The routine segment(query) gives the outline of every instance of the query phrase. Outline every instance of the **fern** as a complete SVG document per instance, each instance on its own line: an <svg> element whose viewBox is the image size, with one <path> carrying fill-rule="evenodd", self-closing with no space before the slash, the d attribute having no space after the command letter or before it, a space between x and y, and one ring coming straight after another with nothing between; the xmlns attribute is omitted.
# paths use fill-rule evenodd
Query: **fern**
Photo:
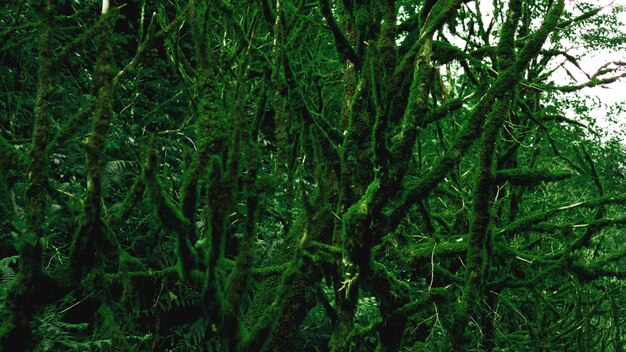
<svg viewBox="0 0 626 352"><path fill-rule="evenodd" d="M38 320L37 328L35 334L39 340L39 342L34 351L37 352L60 351L68 351L91 350L86 346L81 346L82 342L76 340L80 336L87 337L88 323L73 324L61 321L62 313L59 306L53 305L46 308L45 312Z"/></svg>
<svg viewBox="0 0 626 352"><path fill-rule="evenodd" d="M122 185L127 181L130 174L132 170L136 165L134 162L126 160L114 160L107 162L104 167L103 189L115 189Z"/></svg>
<svg viewBox="0 0 626 352"><path fill-rule="evenodd" d="M87 323L70 323L63 320L63 315L67 308L63 309L64 303L47 307L43 314L38 319L35 333L38 343L33 352L78 352L86 351L101 352L118 351L111 339L100 331L90 331L91 326ZM148 333L142 336L126 336L127 339L132 342L138 352L148 350L148 346L153 339L153 335ZM65 304L69 304L66 300Z"/></svg>
<svg viewBox="0 0 626 352"><path fill-rule="evenodd" d="M16 274L11 265L17 263L19 256L15 255L17 256L12 256L0 259L0 283L4 286L8 285L14 278Z"/></svg>
<svg viewBox="0 0 626 352"><path fill-rule="evenodd" d="M168 351L175 352L192 351L200 349L201 345L206 342L206 328L208 321L200 317L197 321L190 325L184 324L173 329L172 341L175 347Z"/></svg>
<svg viewBox="0 0 626 352"><path fill-rule="evenodd" d="M114 160L106 163L105 168L105 172L111 174L118 174L128 169L132 169L135 165L136 164L131 161L123 160Z"/></svg>

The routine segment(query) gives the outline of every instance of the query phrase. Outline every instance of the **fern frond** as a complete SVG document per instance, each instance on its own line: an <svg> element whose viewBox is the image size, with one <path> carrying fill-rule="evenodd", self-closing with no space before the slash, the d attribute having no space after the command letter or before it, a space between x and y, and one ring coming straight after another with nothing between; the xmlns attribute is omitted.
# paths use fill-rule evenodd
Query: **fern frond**
<svg viewBox="0 0 626 352"><path fill-rule="evenodd" d="M112 160L114 161L110 161L105 164L105 172L108 173L113 174L117 174L128 169L135 167L135 163L131 161L125 160Z"/></svg>

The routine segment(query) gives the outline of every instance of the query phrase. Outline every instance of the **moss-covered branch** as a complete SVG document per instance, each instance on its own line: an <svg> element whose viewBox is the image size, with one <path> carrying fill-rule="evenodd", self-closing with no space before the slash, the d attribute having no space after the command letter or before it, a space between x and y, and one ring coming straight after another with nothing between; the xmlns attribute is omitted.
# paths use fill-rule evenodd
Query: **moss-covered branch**
<svg viewBox="0 0 626 352"><path fill-rule="evenodd" d="M123 201L111 207L105 217L106 222L112 227L120 224L128 218L135 207L143 198L146 189L144 175L138 175Z"/></svg>
<svg viewBox="0 0 626 352"><path fill-rule="evenodd" d="M407 283L397 278L382 264L378 262L374 262L371 266L371 271L369 287L380 301L380 311L383 321L378 328L379 342L377 349L379 351L398 351L402 345L404 330L407 319L407 315L395 315L396 311L410 302L410 287Z"/></svg>
<svg viewBox="0 0 626 352"><path fill-rule="evenodd" d="M421 41L432 36L434 32L441 28L441 27L450 17L454 15L463 2L463 0L444 0L442 1L437 1L427 13L427 15L422 25L420 32L420 37L419 41Z"/></svg>
<svg viewBox="0 0 626 352"><path fill-rule="evenodd" d="M343 58L351 61L357 68L361 66L362 63L356 52L352 47L346 36L338 25L333 16L329 0L319 0L320 9L327 23L330 28L332 33L335 40L337 50Z"/></svg>
<svg viewBox="0 0 626 352"><path fill-rule="evenodd" d="M280 317L280 313L288 295L299 275L299 266L302 256L303 248L297 244L295 253L288 267L284 272L280 284L276 289L275 298L266 308L261 316L251 330L249 335L238 344L237 350L243 352L253 352L263 350L269 342L274 331L277 327L277 323Z"/></svg>
<svg viewBox="0 0 626 352"><path fill-rule="evenodd" d="M101 26L96 34L96 40L98 51L95 66L94 90L96 97L96 105L91 133L85 143L87 185L83 211L78 228L73 237L70 258L72 267L81 271L73 273L76 279L90 270L101 261L105 259L105 253L115 247L117 243L105 228L102 219L102 155L105 149L105 143L110 123L113 117L113 86L112 82L113 66L112 32L117 15L113 12L103 12Z"/></svg>
<svg viewBox="0 0 626 352"><path fill-rule="evenodd" d="M554 5L541 28L531 36L527 43L520 52L514 64L500 74L498 78L472 110L467 123L463 128L452 147L446 153L433 167L429 173L423 176L419 184L403 193L398 194L399 200L389 205L386 210L387 216L387 222L390 228L395 228L403 218L410 206L429 194L458 162L480 134L483 123L495 100L503 97L511 91L520 81L525 70L531 59L537 55L543 43L549 34L555 27L564 5L562 1L557 1Z"/></svg>
<svg viewBox="0 0 626 352"><path fill-rule="evenodd" d="M32 321L42 302L36 298L45 282L42 271L42 243L45 239L46 233L45 221L48 211L48 141L50 133L50 117L51 99L54 92L53 69L53 35L55 7L51 0L37 2L33 6L38 13L39 44L38 53L39 65L34 112L34 122L27 171L27 181L25 215L25 230L17 240L20 259L17 275L9 289L0 330L0 349L19 352L32 350ZM2 142L3 154L9 157L3 163L15 163L19 160L15 153L8 152L9 146Z"/></svg>
<svg viewBox="0 0 626 352"><path fill-rule="evenodd" d="M168 197L163 194L162 187L158 177L157 160L153 144L150 149L146 163L145 163L143 172L146 184L146 189L159 218L161 222L167 230L172 232L176 235L177 241L179 268L179 275L186 280L190 277L192 270L196 268L198 261L196 252L192 246L188 234L192 231L188 228L194 225L189 222L175 204Z"/></svg>
<svg viewBox="0 0 626 352"><path fill-rule="evenodd" d="M519 168L515 169L502 169L495 172L493 181L497 184L501 184L507 182L517 186L534 186L544 182L558 182L569 178L574 175L570 172L565 170L561 171Z"/></svg>
<svg viewBox="0 0 626 352"><path fill-rule="evenodd" d="M145 38L139 45L135 55L129 63L128 63L111 78L114 85L118 83L125 76L137 68L148 51L164 37L168 35L178 28L185 19L188 12L188 7L178 16L169 23L168 26L155 33L148 32Z"/></svg>
<svg viewBox="0 0 626 352"><path fill-rule="evenodd" d="M517 233L521 233L527 231L532 231L550 233L554 233L560 231L572 229L584 229L586 230L584 235L572 242L571 249L577 249L582 247L584 243L588 243L589 240L587 232L591 230L591 234L595 234L598 230L615 225L622 225L626 224L626 218L622 217L616 218L602 218L585 223L578 222L574 223L559 224L550 222L531 223L528 228L518 230ZM586 238L585 242L582 238Z"/></svg>
<svg viewBox="0 0 626 352"><path fill-rule="evenodd" d="M604 69L600 70L590 77L589 81L578 84L563 86L559 86L552 84L546 84L538 85L539 88L550 91L571 92L575 92L580 90L584 88L590 88L607 85L616 82L622 78L626 77L626 72L620 73L615 74L607 77L600 77L600 76L617 70L617 68L612 69ZM626 63L616 63L619 69L620 68L626 67Z"/></svg>
<svg viewBox="0 0 626 352"><path fill-rule="evenodd" d="M242 177L245 185L246 203L246 220L244 233L236 261L235 267L227 281L225 295L228 301L237 321L236 329L239 329L240 306L246 292L253 265L254 257L253 253L257 226L259 198L260 191L257 185L257 174L260 167L260 156L256 144L256 139L251 136L257 136L258 132L247 127L244 108L244 84L243 79L247 66L247 55L240 71L235 94L236 98L233 113L235 128L234 144L231 153L230 176L235 184L239 178L240 148L244 151L245 158L244 162L247 167L246 174ZM239 147L243 142L243 148Z"/></svg>
<svg viewBox="0 0 626 352"><path fill-rule="evenodd" d="M456 346L465 346L468 342L468 337L465 330L470 319L477 313L480 302L476 298L485 296L485 281L488 277L491 266L491 257L493 253L491 221L491 205L495 186L492 181L494 167L493 163L497 137L502 124L508 116L510 100L504 99L497 101L487 121L484 134L480 142L480 150L477 180L473 190L473 203L467 252L467 263L466 280L463 293L459 307L454 318L452 338ZM510 7L521 6L520 1L512 1ZM516 24L512 30L516 29Z"/></svg>
<svg viewBox="0 0 626 352"><path fill-rule="evenodd" d="M541 213L533 214L520 218L510 224L502 229L496 234L499 236L509 236L520 231L526 230L538 223L546 220L558 213L582 207L589 208L612 204L626 204L626 195L616 196L612 195L610 196L606 196L562 206L549 209Z"/></svg>

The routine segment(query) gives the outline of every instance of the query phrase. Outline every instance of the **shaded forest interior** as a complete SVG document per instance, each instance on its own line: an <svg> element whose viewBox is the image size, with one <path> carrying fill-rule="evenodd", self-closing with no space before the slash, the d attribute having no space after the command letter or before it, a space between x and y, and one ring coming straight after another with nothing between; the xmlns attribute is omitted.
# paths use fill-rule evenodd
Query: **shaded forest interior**
<svg viewBox="0 0 626 352"><path fill-rule="evenodd" d="M608 121L626 117L625 105L608 107L583 95L586 88L609 85L626 76L626 61L604 62L591 69L580 64L586 56L626 49L621 7L598 7L597 1L533 0L256 0L164 1L16 0L1 2L0 24L0 351L214 351L218 352L301 351L604 351L623 352L626 339L626 158L625 133L603 134L590 112L605 108Z"/></svg>

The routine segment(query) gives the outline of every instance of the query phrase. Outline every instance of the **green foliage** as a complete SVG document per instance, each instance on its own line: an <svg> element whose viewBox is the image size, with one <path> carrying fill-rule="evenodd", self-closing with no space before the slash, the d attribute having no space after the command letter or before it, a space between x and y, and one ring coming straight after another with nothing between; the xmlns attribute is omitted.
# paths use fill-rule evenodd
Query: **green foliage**
<svg viewBox="0 0 626 352"><path fill-rule="evenodd" d="M600 131L602 123L594 118L602 108L618 123L625 109L582 94L586 88L609 85L626 76L623 62L608 63L591 73L582 63L626 46L618 7L601 9L594 2L553 0L517 1L336 1L143 1L112 2L109 12L101 16L100 1L48 1L3 3L0 13L0 312L0 351L25 351L360 351L623 351L624 342L626 193L624 133Z"/></svg>
<svg viewBox="0 0 626 352"><path fill-rule="evenodd" d="M5 257L0 260L0 284L2 284L2 288L0 291L0 297L4 300L6 297L7 290L6 289L16 276L16 273L14 268L20 256L12 256L10 257ZM0 310L4 306L0 305Z"/></svg>

